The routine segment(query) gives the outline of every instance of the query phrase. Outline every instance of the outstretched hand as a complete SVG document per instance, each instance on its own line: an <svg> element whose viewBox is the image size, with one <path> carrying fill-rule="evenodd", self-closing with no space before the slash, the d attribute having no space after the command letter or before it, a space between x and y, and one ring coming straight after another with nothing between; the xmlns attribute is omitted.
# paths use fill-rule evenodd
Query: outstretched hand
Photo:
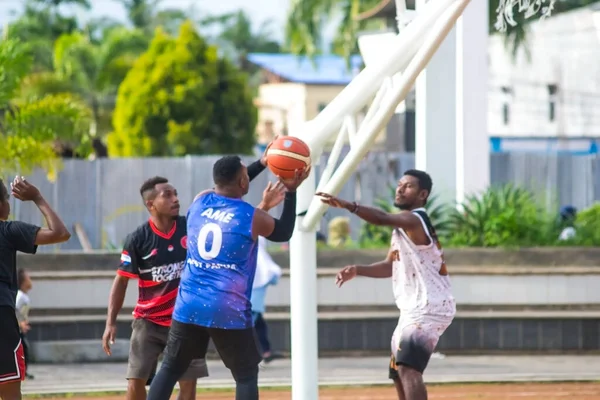
<svg viewBox="0 0 600 400"><path fill-rule="evenodd" d="M317 192L315 195L320 197L322 202L329 205L333 207L340 208L351 209L352 207L352 203L329 194L321 192Z"/></svg>
<svg viewBox="0 0 600 400"><path fill-rule="evenodd" d="M355 265L345 266L342 270L340 270L336 276L336 284L339 288L340 287L346 282L350 280L351 280L357 276L357 268Z"/></svg>

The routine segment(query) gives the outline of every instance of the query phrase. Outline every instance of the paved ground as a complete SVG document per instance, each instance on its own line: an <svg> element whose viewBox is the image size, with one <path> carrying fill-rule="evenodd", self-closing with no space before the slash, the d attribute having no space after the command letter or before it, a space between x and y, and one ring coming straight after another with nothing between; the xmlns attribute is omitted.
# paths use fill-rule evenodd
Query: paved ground
<svg viewBox="0 0 600 400"><path fill-rule="evenodd" d="M432 359L425 376L426 381L430 383L459 382L535 381L599 380L600 356L449 356L442 359ZM126 383L124 376L127 365L119 363L99 363L95 364L52 365L32 365L30 372L35 375L35 379L26 381L22 387L25 394L106 391L116 391L125 389ZM319 363L320 384L331 385L388 384L387 373L388 358L382 357L370 357L368 358L333 358L321 359ZM261 371L259 383L263 386L287 386L291 384L291 365L289 360L275 360ZM199 387L230 387L234 384L228 372L219 361L209 361L210 377L199 381Z"/></svg>
<svg viewBox="0 0 600 400"><path fill-rule="evenodd" d="M432 400L442 399L463 400L501 400L514 399L525 400L600 400L600 384L588 382L571 382L567 383L501 383L437 385L428 387L428 398ZM397 398L394 387L388 386L354 387L322 387L319 391L319 400L388 400ZM261 389L260 394L260 400L284 400L291 399L292 395L289 390L277 389ZM74 395L52 398L56 400L123 400L123 395L114 395L98 394L93 398ZM198 394L197 398L204 400L215 400L232 399L234 395L233 391L223 392L204 392ZM176 400L176 394L170 398Z"/></svg>

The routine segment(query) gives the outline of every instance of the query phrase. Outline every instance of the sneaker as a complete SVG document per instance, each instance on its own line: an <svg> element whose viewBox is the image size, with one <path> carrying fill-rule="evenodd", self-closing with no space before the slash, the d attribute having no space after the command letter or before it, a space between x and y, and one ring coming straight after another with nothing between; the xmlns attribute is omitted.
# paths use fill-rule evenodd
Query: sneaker
<svg viewBox="0 0 600 400"><path fill-rule="evenodd" d="M278 353L272 353L268 356L263 358L263 360L265 363L269 363L274 360L283 358L283 355L282 355Z"/></svg>

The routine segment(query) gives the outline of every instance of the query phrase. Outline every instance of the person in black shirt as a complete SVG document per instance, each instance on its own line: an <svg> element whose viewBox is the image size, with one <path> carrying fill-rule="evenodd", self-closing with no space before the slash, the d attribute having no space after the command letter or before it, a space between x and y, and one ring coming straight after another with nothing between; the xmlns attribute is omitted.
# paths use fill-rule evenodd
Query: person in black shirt
<svg viewBox="0 0 600 400"><path fill-rule="evenodd" d="M64 242L70 238L70 234L61 220L45 200L36 187L28 182L22 177L16 177L11 184L11 194L16 198L22 201L33 201L45 217L48 228L43 228L18 221L7 221L10 213L9 192L1 179L0 182L0 330L0 399L5 400L21 400L21 382L25 377L25 360L18 322L16 316L15 307L18 288L17 284L16 251L35 255L38 245L46 245Z"/></svg>

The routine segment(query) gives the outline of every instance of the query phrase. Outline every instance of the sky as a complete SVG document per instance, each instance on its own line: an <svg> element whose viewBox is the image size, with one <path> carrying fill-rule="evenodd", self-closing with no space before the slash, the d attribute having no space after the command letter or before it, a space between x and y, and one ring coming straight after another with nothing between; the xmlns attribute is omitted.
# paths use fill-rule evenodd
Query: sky
<svg viewBox="0 0 600 400"><path fill-rule="evenodd" d="M272 20L273 33L279 41L283 39L283 29L289 4L289 0L260 0L260 7L258 1L240 0L163 0L161 6L164 8L175 8L188 9L193 3L200 16L204 14L222 14L240 9L244 9L257 27L263 22L268 20ZM126 19L124 8L117 2L113 0L92 0L93 8L90 12L76 12L79 18L84 21L92 17L108 16L123 21ZM14 19L11 15L11 10L18 10L22 9L23 0L0 0L0 27Z"/></svg>

